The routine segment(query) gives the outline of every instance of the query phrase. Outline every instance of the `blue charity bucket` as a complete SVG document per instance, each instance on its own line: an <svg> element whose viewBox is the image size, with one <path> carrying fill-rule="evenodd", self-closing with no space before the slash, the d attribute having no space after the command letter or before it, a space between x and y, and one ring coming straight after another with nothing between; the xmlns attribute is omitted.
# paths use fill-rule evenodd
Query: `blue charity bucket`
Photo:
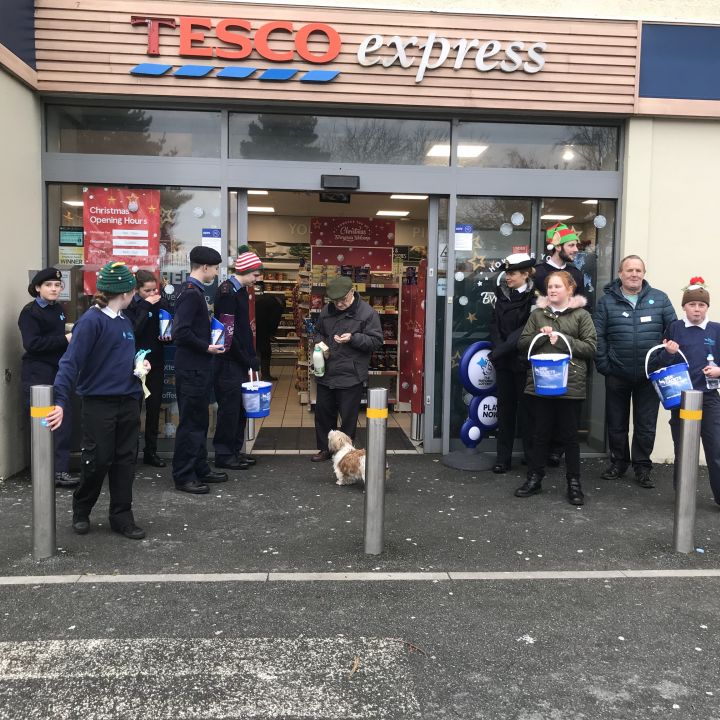
<svg viewBox="0 0 720 720"><path fill-rule="evenodd" d="M158 313L159 321L159 335L163 338L170 338L172 335L172 317L170 313L163 309L159 309Z"/></svg>
<svg viewBox="0 0 720 720"><path fill-rule="evenodd" d="M213 317L211 321L211 325L210 344L215 345L220 345L224 344L225 336L225 326L220 321Z"/></svg>
<svg viewBox="0 0 720 720"><path fill-rule="evenodd" d="M547 396L560 396L566 394L567 390L569 367L572 351L568 339L562 334L558 332L556 335L563 339L569 350L569 354L557 353L552 353L537 355L532 355L532 349L538 339L542 337L548 338L546 334L540 333L533 338L528 351L528 359L531 365L535 390L538 395Z"/></svg>
<svg viewBox="0 0 720 720"><path fill-rule="evenodd" d="M252 371L250 371L250 381L242 384L242 399L246 417L253 418L259 418L268 417L270 410L272 383L259 380L257 373L254 381L252 378Z"/></svg>
<svg viewBox="0 0 720 720"><path fill-rule="evenodd" d="M686 356L678 349L685 362L671 365L648 374L648 365L650 354L656 350L665 347L661 343L651 348L646 355L645 362L646 377L651 381L665 409L670 410L680 406L682 391L693 390Z"/></svg>

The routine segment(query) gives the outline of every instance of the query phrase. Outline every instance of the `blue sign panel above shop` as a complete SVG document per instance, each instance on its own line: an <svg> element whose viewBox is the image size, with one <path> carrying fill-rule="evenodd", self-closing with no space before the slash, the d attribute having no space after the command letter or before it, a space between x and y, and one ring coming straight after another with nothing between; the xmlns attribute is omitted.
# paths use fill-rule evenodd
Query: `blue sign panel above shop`
<svg viewBox="0 0 720 720"><path fill-rule="evenodd" d="M704 100L720 100L720 27L643 24L641 50L639 96L646 98L687 99Z"/></svg>
<svg viewBox="0 0 720 720"><path fill-rule="evenodd" d="M36 64L34 31L34 0L2 0L2 22L0 22L0 42L17 57L34 69Z"/></svg>

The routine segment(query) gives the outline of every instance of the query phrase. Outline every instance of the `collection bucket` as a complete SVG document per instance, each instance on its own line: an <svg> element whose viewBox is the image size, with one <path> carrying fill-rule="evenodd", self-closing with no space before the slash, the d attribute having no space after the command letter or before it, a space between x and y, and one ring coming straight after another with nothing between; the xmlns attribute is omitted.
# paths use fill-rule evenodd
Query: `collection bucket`
<svg viewBox="0 0 720 720"><path fill-rule="evenodd" d="M544 333L540 333L533 338L528 351L528 360L530 361L536 393L543 396L558 396L566 394L567 390L569 367L572 351L568 340L562 333L556 333L566 344L570 354L553 353L538 355L531 355L533 347L538 339L542 337L548 337Z"/></svg>
<svg viewBox="0 0 720 720"><path fill-rule="evenodd" d="M158 310L159 324L159 333L162 338L168 338L172 336L172 317L170 313L163 309Z"/></svg>
<svg viewBox="0 0 720 720"><path fill-rule="evenodd" d="M259 380L257 376L255 380L252 379L252 370L250 373L250 381L242 384L242 399L246 417L253 418L260 418L267 417L270 412L270 408L272 384L268 382Z"/></svg>
<svg viewBox="0 0 720 720"><path fill-rule="evenodd" d="M225 326L220 321L213 317L211 321L211 331L210 338L211 344L216 345L224 344L225 338Z"/></svg>
<svg viewBox="0 0 720 720"><path fill-rule="evenodd" d="M660 344L651 348L646 355L645 362L645 369L646 375L653 385L660 398L662 404L665 409L669 410L680 407L682 391L693 390L686 357L679 349L678 351L685 361L665 367L648 374L648 364L650 353L665 346Z"/></svg>

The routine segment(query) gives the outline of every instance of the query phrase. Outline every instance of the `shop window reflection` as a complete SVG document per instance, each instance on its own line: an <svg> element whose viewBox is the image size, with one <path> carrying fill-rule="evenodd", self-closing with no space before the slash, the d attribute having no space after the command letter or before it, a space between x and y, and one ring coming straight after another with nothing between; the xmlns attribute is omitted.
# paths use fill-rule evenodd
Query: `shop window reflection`
<svg viewBox="0 0 720 720"><path fill-rule="evenodd" d="M460 123L458 127L458 166L499 168L615 171L618 167L618 141L619 131L617 127L532 124L510 123ZM475 147L475 152L463 152L463 148Z"/></svg>
<svg viewBox="0 0 720 720"><path fill-rule="evenodd" d="M345 162L387 164L449 165L450 123L442 121L425 121L398 119L261 114L246 114L232 113L230 117L230 158L269 159L318 162ZM437 152L437 148L447 148L447 152Z"/></svg>
<svg viewBox="0 0 720 720"><path fill-rule="evenodd" d="M48 152L153 156L202 157L220 158L220 112L145 109L139 108L110 108L48 105L46 114L47 136L47 148Z"/></svg>

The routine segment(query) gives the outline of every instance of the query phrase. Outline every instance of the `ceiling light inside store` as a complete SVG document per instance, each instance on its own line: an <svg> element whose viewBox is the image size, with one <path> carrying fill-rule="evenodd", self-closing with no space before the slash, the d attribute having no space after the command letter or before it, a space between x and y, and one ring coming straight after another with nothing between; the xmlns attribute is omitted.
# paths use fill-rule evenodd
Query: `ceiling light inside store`
<svg viewBox="0 0 720 720"><path fill-rule="evenodd" d="M67 200L62 203L72 207L81 207L85 204L84 203L83 201L75 200Z"/></svg>
<svg viewBox="0 0 720 720"><path fill-rule="evenodd" d="M261 195L266 196L268 195L268 191L264 190L248 190L247 193L249 195Z"/></svg>
<svg viewBox="0 0 720 720"><path fill-rule="evenodd" d="M390 196L390 199L399 200L424 200L428 199L428 195L420 195L398 194L394 194Z"/></svg>
<svg viewBox="0 0 720 720"><path fill-rule="evenodd" d="M548 220L557 221L561 222L572 218L574 215L551 214L541 215L540 220Z"/></svg>
<svg viewBox="0 0 720 720"><path fill-rule="evenodd" d="M584 201L583 200L582 204L593 205L597 205L599 201L595 199L589 199Z"/></svg>
<svg viewBox="0 0 720 720"><path fill-rule="evenodd" d="M379 210L376 212L376 216L391 217L397 217L401 218L409 215L409 211L384 210Z"/></svg>
<svg viewBox="0 0 720 720"><path fill-rule="evenodd" d="M263 213L275 213L275 208L270 206L248 206L248 212Z"/></svg>
<svg viewBox="0 0 720 720"><path fill-rule="evenodd" d="M465 144L459 144L457 150L458 158L476 158L482 154L488 147L487 145ZM430 157L436 157L449 158L450 154L450 144L437 144L432 146L425 156Z"/></svg>

